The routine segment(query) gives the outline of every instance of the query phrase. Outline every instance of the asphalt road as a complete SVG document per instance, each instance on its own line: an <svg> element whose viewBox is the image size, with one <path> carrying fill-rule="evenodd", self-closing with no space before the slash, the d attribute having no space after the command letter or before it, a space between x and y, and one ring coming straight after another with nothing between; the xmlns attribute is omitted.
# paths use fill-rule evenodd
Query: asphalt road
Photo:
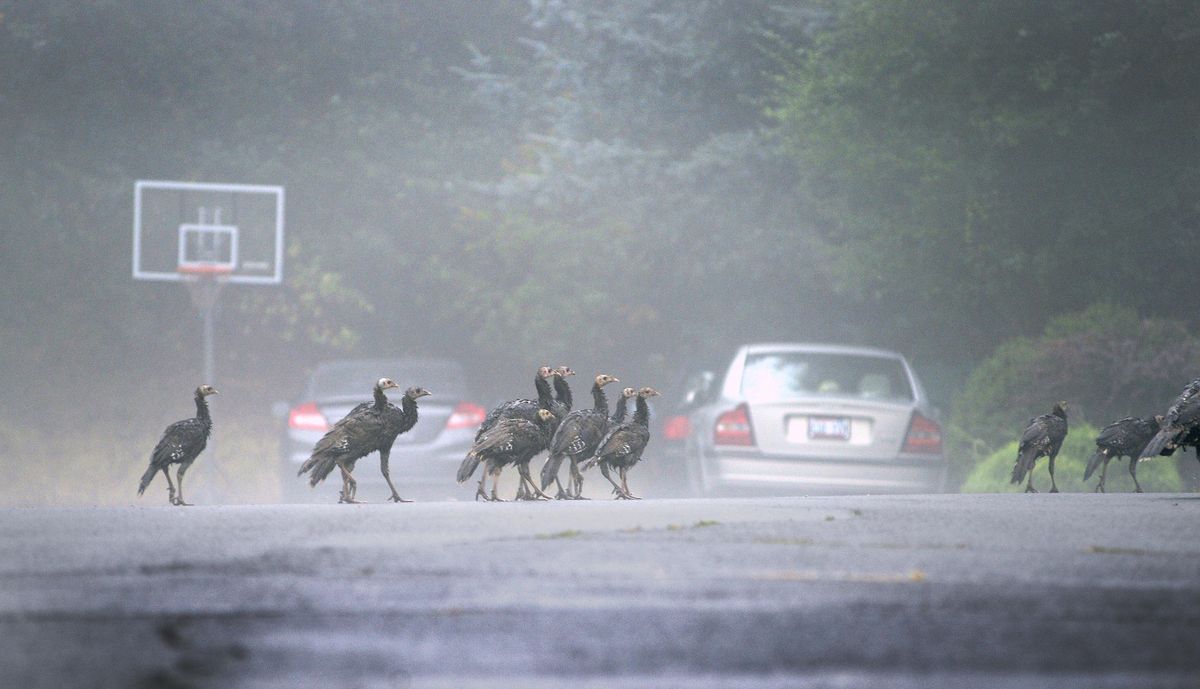
<svg viewBox="0 0 1200 689"><path fill-rule="evenodd" d="M457 503L236 507L0 510L0 687L551 687L1011 687L1197 687L1200 676L1200 495L1055 495L1041 494L493 504Z"/></svg>

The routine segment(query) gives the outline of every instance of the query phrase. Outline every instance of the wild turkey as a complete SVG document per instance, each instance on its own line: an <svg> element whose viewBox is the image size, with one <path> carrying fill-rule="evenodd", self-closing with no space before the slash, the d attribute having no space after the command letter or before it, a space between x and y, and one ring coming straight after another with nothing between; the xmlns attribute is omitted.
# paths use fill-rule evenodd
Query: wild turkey
<svg viewBox="0 0 1200 689"><path fill-rule="evenodd" d="M568 413L572 410L573 400L571 389L565 379L566 377L576 375L574 371L569 367L564 365L560 365L554 369L553 385L556 399L565 409Z"/></svg>
<svg viewBox="0 0 1200 689"><path fill-rule="evenodd" d="M1162 427L1140 453L1139 460L1147 459L1161 454L1167 449L1185 445L1197 445L1197 458L1200 459L1200 420L1200 377L1190 383L1177 398L1164 417Z"/></svg>
<svg viewBox="0 0 1200 689"><path fill-rule="evenodd" d="M397 436L411 429L418 420L417 399L432 393L420 387L413 387L406 390L399 408L388 402L384 390L400 387L389 378L380 378L374 388L375 404L358 406L332 427L315 445L311 456L301 467L298 475L308 473L310 485L314 487L328 476L335 467L341 469L343 484L338 503L356 503L356 482L351 474L357 460L373 452L379 452L382 473L391 491L389 499L394 502L407 502L399 496L390 478L389 465L390 450Z"/></svg>
<svg viewBox="0 0 1200 689"><path fill-rule="evenodd" d="M609 428L610 428L625 421L627 413L628 400L634 397L638 394L637 390L631 387L627 387L622 390L621 396L618 399L615 410L609 420Z"/></svg>
<svg viewBox="0 0 1200 689"><path fill-rule="evenodd" d="M1088 480L1098 466L1102 466L1099 482L1095 492L1105 492L1105 481L1108 462L1114 458L1129 457L1129 472L1135 484L1135 492L1143 492L1136 475L1137 458L1148 443L1159 430L1163 416L1155 417L1127 417L1104 427L1095 439L1097 449L1089 459L1085 469L1084 480Z"/></svg>
<svg viewBox="0 0 1200 689"><path fill-rule="evenodd" d="M554 375L555 369L545 366L538 368L534 381L538 399L515 399L504 402L496 406L488 413L476 434L476 442L491 428L498 422L505 418L523 418L530 421L535 420L537 410L541 408L548 408L555 402L551 385L547 379Z"/></svg>
<svg viewBox="0 0 1200 689"><path fill-rule="evenodd" d="M194 392L196 411L195 417L179 421L168 426L152 453L149 466L139 482L138 495L142 495L158 471L162 472L168 484L169 503L176 506L190 506L184 499L182 486L184 474L197 457L205 448L212 429L212 423L206 399L210 395L219 394L211 385L200 385ZM168 468L172 464L179 464L176 477L178 488L172 483Z"/></svg>
<svg viewBox="0 0 1200 689"><path fill-rule="evenodd" d="M640 461L643 452L649 440L649 409L645 398L659 395L659 392L649 387L643 387L637 393L636 409L632 421L614 424L602 440L593 458L589 459L582 467L584 471L594 464L599 464L602 474L612 483L617 499L639 499L630 492L627 482L627 471ZM620 485L615 482L610 474L610 469L616 469L620 477Z"/></svg>
<svg viewBox="0 0 1200 689"><path fill-rule="evenodd" d="M551 436L559 423L569 412L570 392L565 382L561 382L564 375L573 375L573 371L566 367L551 368L544 366L539 368L535 378L535 387L538 393L538 400L523 399L511 400L501 404L491 410L476 435L476 442L498 422L506 418L521 418L536 422L538 409L548 409L555 415L551 423ZM537 499L537 495L526 490L525 482L520 482L517 499ZM554 376L557 393L551 391L551 385L547 380ZM556 394L562 396L565 389L566 403L555 398Z"/></svg>
<svg viewBox="0 0 1200 689"><path fill-rule="evenodd" d="M1044 456L1049 457L1049 471L1052 483L1051 493L1059 493L1054 478L1054 462L1068 431L1068 425L1066 413L1067 403L1060 401L1054 405L1052 412L1031 419L1020 440L1018 456L1012 474L1011 482L1017 484L1028 475L1028 481L1025 492L1037 492L1032 485L1032 474L1037 458Z"/></svg>
<svg viewBox="0 0 1200 689"><path fill-rule="evenodd" d="M497 496L498 479L503 467L516 464L522 481L535 496L547 497L533 484L528 465L532 457L545 448L552 434L553 413L546 409L538 409L535 422L520 418L503 418L478 439L461 464L456 477L459 484L468 480L481 462L485 465L475 497L490 501L504 501ZM490 497L485 490L486 480L490 474L494 478Z"/></svg>
<svg viewBox="0 0 1200 689"><path fill-rule="evenodd" d="M604 386L620 380L611 375L600 374L595 377L592 389L593 409L574 410L563 419L549 444L550 455L541 472L541 488L546 489L552 481L558 483L559 490L556 499L581 499L582 477L578 468L579 463L591 457L607 429L609 411ZM571 490L564 490L558 479L558 473L564 458L570 459Z"/></svg>

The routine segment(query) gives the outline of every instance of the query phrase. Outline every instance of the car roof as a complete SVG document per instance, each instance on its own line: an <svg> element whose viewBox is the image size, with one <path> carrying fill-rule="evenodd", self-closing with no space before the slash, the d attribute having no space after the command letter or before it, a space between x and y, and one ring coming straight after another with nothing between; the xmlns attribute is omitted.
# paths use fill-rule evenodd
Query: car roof
<svg viewBox="0 0 1200 689"><path fill-rule="evenodd" d="M385 368L389 366L397 366L409 368L425 366L439 367L446 366L461 367L457 361L446 358L422 357L394 357L392 358L350 358L327 360L319 363L316 368L321 369L344 367L374 367Z"/></svg>
<svg viewBox="0 0 1200 689"><path fill-rule="evenodd" d="M904 359L903 355L897 352L876 348L856 346L816 343L756 343L744 345L742 349L747 354L758 354L778 352L806 352L856 355Z"/></svg>
<svg viewBox="0 0 1200 689"><path fill-rule="evenodd" d="M467 394L469 387L465 378L465 372L460 363L451 359L427 357L398 358L371 358L330 360L318 364L308 378L305 388L307 397L358 397L370 391L370 387L380 376L392 377L403 388L414 384L429 388L437 395L460 396Z"/></svg>

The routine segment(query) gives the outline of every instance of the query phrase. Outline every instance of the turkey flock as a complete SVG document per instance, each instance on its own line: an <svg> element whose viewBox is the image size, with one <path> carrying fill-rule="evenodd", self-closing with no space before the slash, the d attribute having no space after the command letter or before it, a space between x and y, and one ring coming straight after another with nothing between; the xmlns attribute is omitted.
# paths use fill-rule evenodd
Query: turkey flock
<svg viewBox="0 0 1200 689"><path fill-rule="evenodd" d="M575 374L568 366L541 367L534 378L537 399L514 399L498 405L487 414L456 474L459 485L480 473L475 500L502 502L498 489L500 474L512 465L521 476L514 500L551 500L546 491L555 486L554 500L582 500L584 473L597 465L617 500L638 500L628 486L628 471L638 463L650 439L648 398L661 394L651 387L622 389L611 416L605 387L620 380L609 374L595 375L591 389L592 407L573 410L573 397L566 378ZM343 481L338 503L358 504L353 470L357 460L377 451L392 502L409 502L400 497L389 475L389 455L395 439L418 422L418 400L432 392L420 387L407 388L398 407L389 401L385 391L400 387L389 378L380 378L373 388L373 401L357 405L319 440L300 471L314 488L337 468ZM1096 447L1085 468L1085 482L1100 468L1096 492L1104 492L1108 464L1112 459L1127 457L1136 492L1143 492L1136 474L1137 463L1191 446L1200 460L1200 381L1199 377L1187 385L1164 415L1124 418L1103 428L1095 439ZM185 506L182 478L205 447L213 426L206 398L219 392L211 386L202 384L195 391L196 416L170 425L155 448L137 489L140 496L160 471L165 476L170 505ZM1047 457L1052 493L1059 493L1055 479L1055 460L1068 433L1067 402L1059 401L1049 413L1032 418L1021 436L1011 481L1014 485L1026 481L1025 492L1034 494L1033 470L1039 457ZM544 451L549 454L536 479L530 469L531 461ZM560 475L565 459L568 465L566 484ZM176 466L176 480L172 482L169 467ZM630 399L634 405L633 418L628 418Z"/></svg>
<svg viewBox="0 0 1200 689"><path fill-rule="evenodd" d="M498 494L498 480L505 467L514 466L521 477L515 500L551 500L545 492L553 483L557 489L555 499L582 500L583 473L597 464L619 500L639 500L629 489L627 471L639 462L650 438L648 398L661 394L651 387L623 389L611 417L605 387L620 380L609 374L596 375L591 389L592 407L573 410L573 397L566 378L576 374L568 367L541 366L534 379L538 399L514 399L498 405L487 414L456 474L459 485L481 471L475 500L504 501ZM357 405L316 443L309 459L302 464L298 475L306 475L313 488L337 469L343 481L338 503L358 504L353 470L357 460L378 451L382 473L391 492L390 502L410 502L400 497L389 475L389 454L397 437L413 428L418 420L418 400L433 393L419 386L406 389L399 407L389 402L386 390L400 388L391 378L380 378L373 387L373 401ZM204 384L195 390L196 417L169 425L155 449L137 490L140 496L160 470L167 479L170 505L190 505L183 500L182 484L184 473L205 447L213 426L205 397L218 392ZM529 469L532 459L546 450L550 453L536 480ZM564 458L569 462L569 473L565 487L559 476ZM176 483L172 483L168 468L178 464ZM627 419L630 399L635 407L631 418ZM493 479L490 493L486 488L487 478Z"/></svg>
<svg viewBox="0 0 1200 689"><path fill-rule="evenodd" d="M1138 494L1143 492L1136 474L1137 463L1159 456L1171 456L1178 449L1192 447L1200 461L1200 377L1187 385L1164 415L1123 418L1103 428L1095 439L1096 449L1087 462L1083 480L1089 480L1098 467L1102 471L1095 492L1105 492L1105 481L1108 464L1113 458L1129 457L1128 468ZM1051 493L1059 493L1054 476L1055 460L1068 432L1067 403L1060 401L1055 404L1051 412L1031 419L1020 440L1017 458L1010 481L1017 485L1028 476L1025 492L1038 492L1033 486L1033 469L1038 458L1046 455L1051 482Z"/></svg>

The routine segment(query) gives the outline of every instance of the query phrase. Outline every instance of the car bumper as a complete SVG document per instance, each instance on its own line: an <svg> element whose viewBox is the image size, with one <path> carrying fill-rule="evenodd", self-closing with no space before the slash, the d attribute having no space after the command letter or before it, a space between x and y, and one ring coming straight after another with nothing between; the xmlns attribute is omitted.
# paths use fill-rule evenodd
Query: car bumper
<svg viewBox="0 0 1200 689"><path fill-rule="evenodd" d="M721 453L706 455L701 461L701 482L705 492L742 489L776 493L817 494L918 493L941 492L945 489L946 465L945 458L902 455L888 460L853 460L798 456L778 457L751 452Z"/></svg>

